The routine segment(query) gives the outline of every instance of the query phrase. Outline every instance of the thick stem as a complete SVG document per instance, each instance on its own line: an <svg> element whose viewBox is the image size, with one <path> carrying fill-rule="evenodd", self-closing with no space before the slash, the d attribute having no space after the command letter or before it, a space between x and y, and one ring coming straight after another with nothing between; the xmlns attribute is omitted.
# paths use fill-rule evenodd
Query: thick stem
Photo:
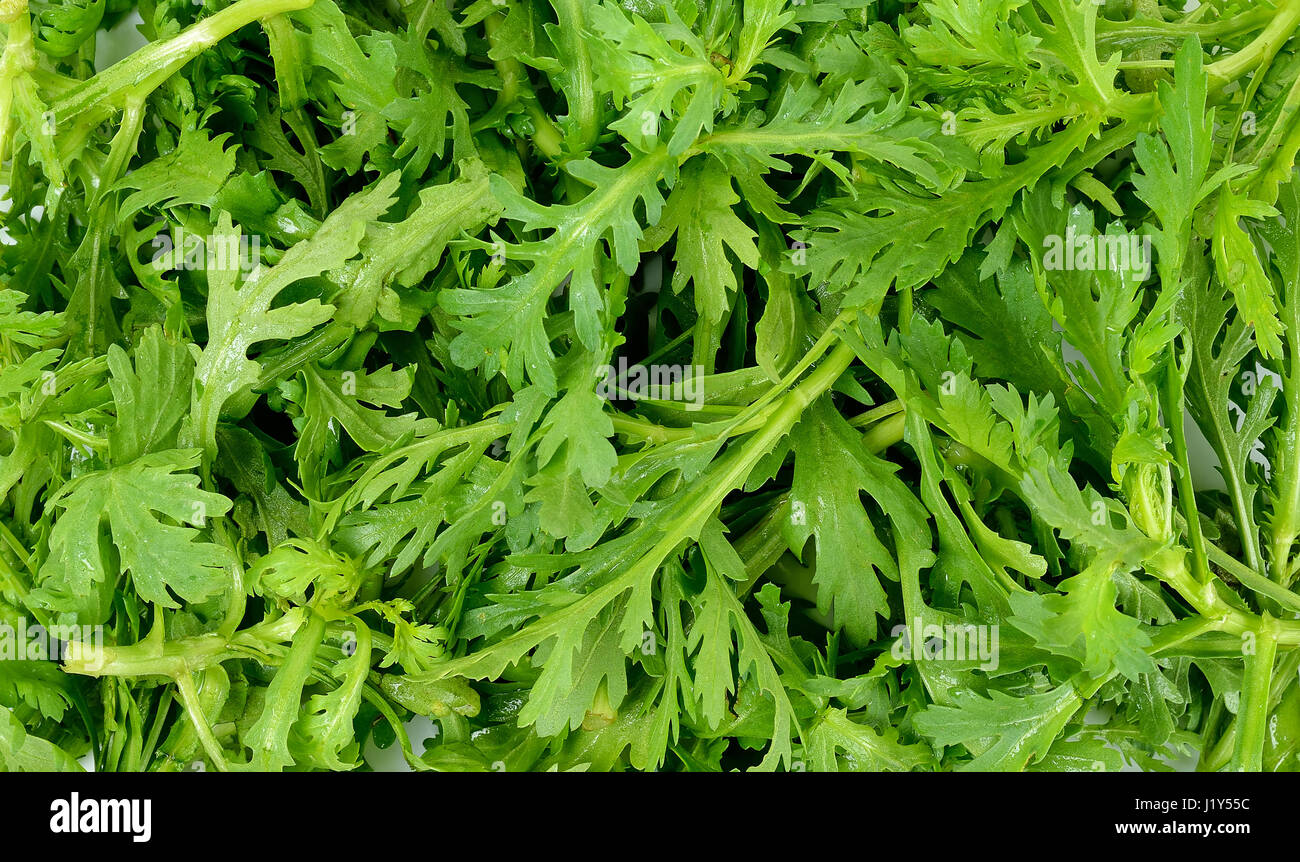
<svg viewBox="0 0 1300 862"><path fill-rule="evenodd" d="M1259 36L1241 51L1229 57L1209 65L1206 69L1210 76L1212 88L1219 90L1262 63L1270 60L1277 52L1295 33L1300 23L1300 0L1284 0L1279 5L1272 20Z"/></svg>
<svg viewBox="0 0 1300 862"><path fill-rule="evenodd" d="M123 677L162 677L175 679L219 661L227 654L228 640L218 635L210 634L166 642L161 645L149 639L130 646L103 646L74 641L68 643L63 670L67 673L98 677L114 676Z"/></svg>
<svg viewBox="0 0 1300 862"><path fill-rule="evenodd" d="M9 142L13 134L14 122L13 102L16 88L22 77L27 76L36 65L34 44L25 0L6 0L6 5L0 8L0 22L6 23L8 28L7 40L4 52L0 59L0 162L8 158Z"/></svg>
<svg viewBox="0 0 1300 862"><path fill-rule="evenodd" d="M1166 363L1166 379L1161 391L1165 402L1162 406L1172 439L1179 503L1186 521L1186 530L1191 546L1193 571L1199 583L1206 584L1211 580L1206 549L1199 518L1191 472L1185 429L1185 417L1183 407L1185 379L1178 368L1176 355L1171 351Z"/></svg>
<svg viewBox="0 0 1300 862"><path fill-rule="evenodd" d="M254 21L308 8L315 0L241 0L233 5L201 20L171 39L152 43L88 80L56 100L51 106L60 122L86 112L88 120L85 125L92 126L105 119L122 106L128 95L147 96L188 63L216 44Z"/></svg>
<svg viewBox="0 0 1300 862"><path fill-rule="evenodd" d="M1255 652L1245 656L1245 670L1236 723L1236 733L1231 765L1233 771L1261 771L1267 729L1273 665L1276 657L1277 645L1269 619L1265 616L1265 624L1260 626L1255 639Z"/></svg>

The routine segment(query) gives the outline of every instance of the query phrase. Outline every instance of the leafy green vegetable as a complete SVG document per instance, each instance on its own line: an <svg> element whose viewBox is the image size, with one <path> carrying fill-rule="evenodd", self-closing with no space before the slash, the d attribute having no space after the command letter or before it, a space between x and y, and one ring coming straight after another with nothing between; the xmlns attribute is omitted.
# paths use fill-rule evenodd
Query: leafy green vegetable
<svg viewBox="0 0 1300 862"><path fill-rule="evenodd" d="M1300 2L1053 0L591 0L144 0L0 1L0 739L0 770L349 770L383 768L388 747L412 770L1156 770L1190 754L1202 770L1300 771L1300 295ZM129 20L144 44L118 63L99 63L108 32Z"/></svg>

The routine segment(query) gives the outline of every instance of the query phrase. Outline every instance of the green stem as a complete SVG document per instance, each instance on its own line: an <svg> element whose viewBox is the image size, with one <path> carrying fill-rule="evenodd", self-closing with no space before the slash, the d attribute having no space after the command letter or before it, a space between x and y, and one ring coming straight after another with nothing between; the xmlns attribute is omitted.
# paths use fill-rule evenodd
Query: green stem
<svg viewBox="0 0 1300 862"><path fill-rule="evenodd" d="M829 388L850 365L854 357L853 351L847 345L839 344L817 368L783 399L776 406L769 418L743 446L744 457L739 458L716 478L713 491L702 496L699 502L680 518L675 520L674 525L655 547L664 551L664 556L690 535L722 501L726 494L740 485L758 460L767 454L790 429L811 403Z"/></svg>
<svg viewBox="0 0 1300 862"><path fill-rule="evenodd" d="M496 103L488 114L475 127L482 127L485 120L495 121L506 114L511 107L517 104L523 107L534 127L532 138L533 144L545 158L552 161L560 159L563 154L563 137L549 117L541 110L525 68L518 60L506 53L509 49L501 44L499 32L509 10L490 16L483 22L490 47L489 53L500 57L493 61L501 80Z"/></svg>
<svg viewBox="0 0 1300 862"><path fill-rule="evenodd" d="M834 345L839 342L838 327L859 313L855 309L842 312L835 318L801 360L787 372L780 382L774 385L762 396L731 420L736 425L744 425L759 416L767 415L770 404L785 392Z"/></svg>
<svg viewBox="0 0 1300 862"><path fill-rule="evenodd" d="M153 721L142 751L142 765L146 766L153 761L163 729L175 695L171 689L164 689L160 695L158 704L153 713Z"/></svg>
<svg viewBox="0 0 1300 862"><path fill-rule="evenodd" d="M901 400L897 399L871 409L848 420L850 425L856 428L863 428L903 411L905 406Z"/></svg>
<svg viewBox="0 0 1300 862"><path fill-rule="evenodd" d="M906 422L906 414L900 412L888 417L866 431L863 438L865 447L874 454L882 451L899 442L903 439Z"/></svg>
<svg viewBox="0 0 1300 862"><path fill-rule="evenodd" d="M148 639L130 646L106 646L74 641L68 644L63 668L65 672L95 677L161 677L173 679L204 668L223 659L227 655L228 643L226 639L216 634L208 634L161 643Z"/></svg>
<svg viewBox="0 0 1300 862"><path fill-rule="evenodd" d="M1222 568L1242 585L1255 592L1274 601L1279 605L1295 612L1300 612L1300 596L1242 563L1212 543L1208 543L1207 547L1209 558L1212 562Z"/></svg>
<svg viewBox="0 0 1300 862"><path fill-rule="evenodd" d="M61 421L49 419L43 419L44 424L64 437L74 444L94 452L105 452L108 448L108 439L89 434L78 430Z"/></svg>
<svg viewBox="0 0 1300 862"><path fill-rule="evenodd" d="M188 717L208 758L219 771L226 772L228 767L224 753L203 711L201 700L190 673L183 673L175 678L175 683Z"/></svg>
<svg viewBox="0 0 1300 862"><path fill-rule="evenodd" d="M1147 22L1142 20L1114 21L1099 16L1096 27L1098 51L1101 56L1108 56L1115 51L1148 42L1161 42L1172 38L1180 42L1192 35L1200 35L1204 41L1219 40L1258 29L1267 25L1273 14L1273 9L1262 8L1253 10L1225 19L1206 23L1202 23L1187 19L1180 21L1155 21ZM1204 13L1209 6L1201 6L1195 14Z"/></svg>
<svg viewBox="0 0 1300 862"><path fill-rule="evenodd" d="M235 4L199 21L171 39L152 43L76 87L56 100L51 106L59 122L85 114L82 125L87 130L105 120L124 105L130 95L142 98L150 94L184 66L233 33L255 21L310 7L315 0L240 0Z"/></svg>
<svg viewBox="0 0 1300 862"><path fill-rule="evenodd" d="M1300 22L1300 0L1286 0L1280 3L1267 27L1248 45L1241 51L1206 67L1213 89L1220 90L1252 69L1269 61L1294 34Z"/></svg>
<svg viewBox="0 0 1300 862"><path fill-rule="evenodd" d="M1245 671L1236 722L1236 735L1230 767L1233 771L1261 771L1263 751L1266 740L1273 667L1278 647L1267 616L1256 635L1255 653L1245 656Z"/></svg>
<svg viewBox="0 0 1300 862"><path fill-rule="evenodd" d="M1175 474L1178 490L1179 503L1186 521L1186 531L1191 544L1193 571L1198 581L1203 584L1209 584L1211 577L1207 561L1207 554L1198 513L1186 439L1184 410L1183 406L1185 378L1178 368L1176 354L1171 350L1166 362L1165 384L1161 389L1165 419L1171 434L1176 465Z"/></svg>
<svg viewBox="0 0 1300 862"><path fill-rule="evenodd" d="M36 571L32 565L30 555L22 544L2 521L0 521L0 538L5 544L9 546L22 564L24 568L34 575Z"/></svg>
<svg viewBox="0 0 1300 862"><path fill-rule="evenodd" d="M1151 637L1152 643L1148 651L1150 655L1157 656L1164 651L1173 649L1203 634L1216 630L1212 620L1200 616L1196 616L1160 627Z"/></svg>
<svg viewBox="0 0 1300 862"><path fill-rule="evenodd" d="M36 57L29 17L23 2L20 9L5 7L3 19L9 29L4 52L0 59L0 163L9 158L9 143L13 134L15 114L12 108L16 89L23 78L27 77L36 66Z"/></svg>

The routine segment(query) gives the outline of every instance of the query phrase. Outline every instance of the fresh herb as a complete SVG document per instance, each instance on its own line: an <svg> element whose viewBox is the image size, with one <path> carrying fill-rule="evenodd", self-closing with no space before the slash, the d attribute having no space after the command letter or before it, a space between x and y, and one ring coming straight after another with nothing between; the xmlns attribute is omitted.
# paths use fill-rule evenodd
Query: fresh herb
<svg viewBox="0 0 1300 862"><path fill-rule="evenodd" d="M8 769L203 770L363 769L394 745L412 770L1111 770L1193 757L1203 770L1300 769L1300 246L1299 2L1131 0L600 0L206 0L0 0L0 157L5 158L0 338L0 766ZM108 33L138 30L145 44L115 65L98 62Z"/></svg>

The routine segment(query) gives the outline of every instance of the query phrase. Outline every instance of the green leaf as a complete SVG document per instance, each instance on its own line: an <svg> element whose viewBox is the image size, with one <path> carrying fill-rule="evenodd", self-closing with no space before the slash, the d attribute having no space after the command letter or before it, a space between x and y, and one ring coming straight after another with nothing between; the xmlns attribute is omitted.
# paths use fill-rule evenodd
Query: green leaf
<svg viewBox="0 0 1300 862"><path fill-rule="evenodd" d="M956 706L929 706L915 718L915 726L939 746L964 745L975 757L958 768L962 771L1021 771L1045 757L1080 705L1080 698L1069 685L1062 685L1048 692L1015 697L994 690L987 699L973 693L959 692L955 695Z"/></svg>
<svg viewBox="0 0 1300 862"><path fill-rule="evenodd" d="M922 744L901 744L896 730L888 727L882 734L870 727L851 720L844 709L829 709L809 728L807 748L813 770L829 772L851 771L874 772L895 771L906 772L929 764L933 756Z"/></svg>
<svg viewBox="0 0 1300 862"><path fill-rule="evenodd" d="M110 346L107 358L114 403L117 415L115 424L109 435L110 453L115 464L124 465L143 455L174 448L179 427L186 414L192 389L194 360L184 342L169 340L158 327L153 327L144 332L134 350L134 361L117 345Z"/></svg>
<svg viewBox="0 0 1300 862"><path fill-rule="evenodd" d="M732 257L751 269L757 267L759 260L754 231L737 216L733 208L741 200L733 189L731 178L716 161L696 160L689 164L667 202L662 218L653 230L647 233L645 244L649 250L658 250L675 234L673 289L681 292L688 282L693 284L696 308L701 317L713 324L719 323L731 305L730 296L738 287Z"/></svg>
<svg viewBox="0 0 1300 862"><path fill-rule="evenodd" d="M853 643L867 644L876 636L876 617L889 618L889 605L879 578L898 579L897 565L892 554L880 541L859 497L860 491L872 492L888 474L888 468L867 453L860 438L824 397L810 409L792 433L796 467L791 488L792 514L786 530L791 550L800 553L810 535L816 537L815 575L818 610L833 615L837 627L843 628Z"/></svg>
<svg viewBox="0 0 1300 862"><path fill-rule="evenodd" d="M643 233L633 208L644 205L647 223L657 223L665 201L657 185L672 163L665 149L635 155L619 168L609 168L588 160L571 163L565 168L570 175L593 186L593 190L577 203L542 206L523 197L497 174L491 180L493 197L504 204L506 218L519 222L521 232L546 231L551 240L508 244L501 240L494 250L508 262L521 264L524 271L500 287L453 290L440 295L440 304L456 317L460 333L451 344L451 356L460 367L502 370L514 388L520 388L525 377L549 392L556 391L554 356L543 320L547 299L568 279L567 293L579 341L588 349L598 346L601 336L601 312L606 306L596 282L596 269L605 255L598 250L606 243L612 262L628 275L636 270Z"/></svg>
<svg viewBox="0 0 1300 862"><path fill-rule="evenodd" d="M235 266L209 272L208 339L198 357L195 377L197 385L191 409L181 432L182 444L201 447L209 460L216 454L216 428L224 404L238 393L258 382L261 367L247 355L254 344L273 339L289 339L301 336L330 318L334 309L315 300L271 307L281 292L295 283L339 267L357 253L368 223L390 209L399 178L391 174L372 188L349 198L332 213L311 238L292 246L274 267L260 267L244 280ZM225 215L214 234L213 242L238 245L242 235Z"/></svg>
<svg viewBox="0 0 1300 862"><path fill-rule="evenodd" d="M50 537L50 556L41 569L38 583L44 600L53 608L74 608L81 597L96 594L99 584L117 585L119 574L130 574L140 598L167 608L180 608L177 599L196 603L216 594L230 583L228 569L237 563L230 549L203 539L207 520L227 513L232 503L225 497L199 488L199 478L190 472L199 466L199 452L173 450L143 456L126 466L89 474L66 485L52 503L60 510ZM105 526L120 563L109 560L101 549ZM102 619L81 620L82 624L102 623Z"/></svg>
<svg viewBox="0 0 1300 862"><path fill-rule="evenodd" d="M1283 328L1278 316L1278 306L1274 287L1264 270L1252 240L1242 223L1242 219L1263 219L1278 214L1270 205L1241 196L1226 186L1220 192L1214 226L1213 250L1216 274L1219 280L1228 286L1235 296L1238 312L1246 324L1254 329L1255 340L1265 359L1278 357L1282 352L1281 336Z"/></svg>
<svg viewBox="0 0 1300 862"><path fill-rule="evenodd" d="M296 764L338 771L352 769L359 765L359 745L353 729L353 723L361 703L371 658L371 638L369 629L362 622L354 620L355 637L347 642L351 654L334 668L333 675L340 680L336 687L327 693L314 695L308 700L299 719L292 728L290 742Z"/></svg>
<svg viewBox="0 0 1300 862"><path fill-rule="evenodd" d="M85 771L71 754L53 743L41 737L29 734L13 712L4 706L0 706L0 764L7 772L81 772Z"/></svg>

